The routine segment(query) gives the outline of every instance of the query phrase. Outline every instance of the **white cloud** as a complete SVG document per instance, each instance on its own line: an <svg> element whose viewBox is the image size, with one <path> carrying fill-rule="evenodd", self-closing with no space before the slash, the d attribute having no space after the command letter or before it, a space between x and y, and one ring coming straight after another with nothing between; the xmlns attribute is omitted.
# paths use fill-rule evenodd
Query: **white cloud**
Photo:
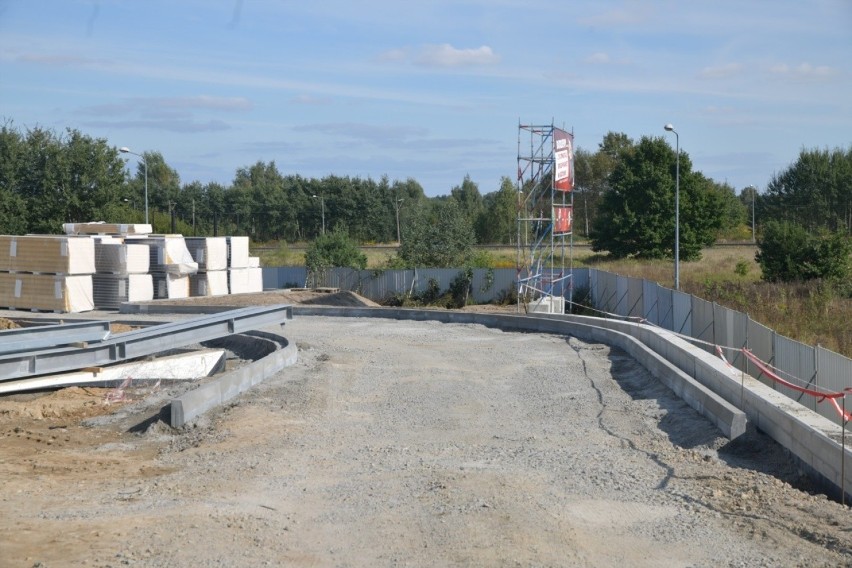
<svg viewBox="0 0 852 568"><path fill-rule="evenodd" d="M726 78L741 73L743 70L743 65L739 63L729 63L720 65L707 67L703 68L699 74L700 77L704 78L713 79Z"/></svg>
<svg viewBox="0 0 852 568"><path fill-rule="evenodd" d="M326 105L331 103L331 99L328 97L321 97L313 95L307 94L302 94L290 98L290 102L295 104L306 105Z"/></svg>
<svg viewBox="0 0 852 568"><path fill-rule="evenodd" d="M584 59L584 62L590 64L607 64L611 62L609 55L606 53L601 52L597 52L590 55Z"/></svg>
<svg viewBox="0 0 852 568"><path fill-rule="evenodd" d="M783 63L775 65L770 68L771 72L778 75L787 76L797 78L820 78L829 77L835 75L836 71L829 66L821 65L815 66L803 61L800 65L792 66Z"/></svg>
<svg viewBox="0 0 852 568"><path fill-rule="evenodd" d="M496 64L500 59L489 46L481 46L477 48L463 49L456 48L449 44L423 46L413 61L418 65L434 67L460 67Z"/></svg>

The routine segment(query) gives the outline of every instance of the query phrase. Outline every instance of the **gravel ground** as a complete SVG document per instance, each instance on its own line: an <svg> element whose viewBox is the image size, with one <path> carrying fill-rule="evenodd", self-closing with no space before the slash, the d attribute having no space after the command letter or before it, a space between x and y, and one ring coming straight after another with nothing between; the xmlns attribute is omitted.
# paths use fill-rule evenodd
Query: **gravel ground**
<svg viewBox="0 0 852 568"><path fill-rule="evenodd" d="M2 420L0 566L445 566L852 566L852 520L849 509L814 493L777 444L753 431L732 443L620 351L562 336L503 332L479 326L348 318L298 317L283 332L300 347L299 362L226 407L178 433L155 421L143 434L106 424L84 427L60 417L24 424Z"/></svg>

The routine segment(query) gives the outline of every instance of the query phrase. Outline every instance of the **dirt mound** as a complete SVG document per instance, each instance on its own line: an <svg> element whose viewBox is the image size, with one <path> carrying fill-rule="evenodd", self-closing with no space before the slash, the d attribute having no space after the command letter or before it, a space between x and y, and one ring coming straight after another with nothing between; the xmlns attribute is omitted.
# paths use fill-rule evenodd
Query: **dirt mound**
<svg viewBox="0 0 852 568"><path fill-rule="evenodd" d="M320 305L351 307L379 307L379 304L355 293L350 291L340 291L333 293L316 293L310 292L307 294L312 294L312 297L305 298L298 302L299 304Z"/></svg>
<svg viewBox="0 0 852 568"><path fill-rule="evenodd" d="M117 403L107 404L106 396L112 389L71 387L45 394L41 393L4 397L0 402L0 422L11 420L17 422L22 419L41 420L63 418L79 419L94 416L113 411Z"/></svg>
<svg viewBox="0 0 852 568"><path fill-rule="evenodd" d="M12 320L5 318L0 317L0 330L15 329L21 327L17 323Z"/></svg>

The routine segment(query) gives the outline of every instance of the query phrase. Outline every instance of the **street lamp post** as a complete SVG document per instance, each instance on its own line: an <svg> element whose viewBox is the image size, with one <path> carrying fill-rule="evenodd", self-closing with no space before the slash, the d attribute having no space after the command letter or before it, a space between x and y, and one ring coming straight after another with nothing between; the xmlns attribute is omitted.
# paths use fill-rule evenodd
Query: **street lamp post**
<svg viewBox="0 0 852 568"><path fill-rule="evenodd" d="M141 158L143 162L145 170L144 192L145 214L145 224L149 224L148 203L148 169L147 160L144 155L133 152L127 147L122 147L118 149L122 153L127 153L135 155Z"/></svg>
<svg viewBox="0 0 852 568"><path fill-rule="evenodd" d="M403 203L403 198L398 198L395 203L396 213L397 237L397 242L398 246L401 245L401 240L400 225L399 214L402 201Z"/></svg>
<svg viewBox="0 0 852 568"><path fill-rule="evenodd" d="M754 245L756 243L755 222L755 195L757 191L756 186L749 186L752 190L752 241Z"/></svg>
<svg viewBox="0 0 852 568"><path fill-rule="evenodd" d="M679 135L671 123L664 125L664 130L675 133L676 139L676 182L675 205L675 240L674 257L674 282L675 290L679 290Z"/></svg>
<svg viewBox="0 0 852 568"><path fill-rule="evenodd" d="M324 204L324 197L322 196L312 195L313 198L319 198L321 201L322 223L322 233L324 236L325 232L325 225Z"/></svg>

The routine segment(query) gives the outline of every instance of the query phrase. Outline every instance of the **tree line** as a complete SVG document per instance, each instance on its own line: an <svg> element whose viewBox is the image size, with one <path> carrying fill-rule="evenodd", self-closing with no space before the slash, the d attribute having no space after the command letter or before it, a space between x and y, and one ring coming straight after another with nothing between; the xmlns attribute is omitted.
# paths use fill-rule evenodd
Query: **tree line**
<svg viewBox="0 0 852 568"><path fill-rule="evenodd" d="M484 194L468 175L445 195L429 198L415 179L393 180L330 175L320 179L281 173L274 162L259 162L237 169L231 184L184 182L158 151L146 152L131 173L117 147L72 129L59 133L43 128L19 130L9 121L0 128L0 234L61 233L61 223L98 220L110 222L142 222L144 215L144 181L147 167L149 213L155 231L202 235L248 235L256 242L314 240L325 231L341 230L357 243L405 241L408 232L409 247L436 257L453 257L435 234L445 232L460 241L482 244L512 244L517 237L517 187L514 180L504 176L498 187ZM751 237L751 218L756 219L758 231L770 220L794 222L810 231L825 230L849 234L852 229L852 148L831 150L802 150L797 162L773 176L764 193L751 188L736 189L693 170L688 153L680 151L680 242L682 259L690 260L721 235ZM678 155L663 137L644 137L636 142L623 133L608 132L593 152L578 147L575 156L574 235L590 239L594 248L616 256L669 257L673 256L675 171Z"/></svg>

